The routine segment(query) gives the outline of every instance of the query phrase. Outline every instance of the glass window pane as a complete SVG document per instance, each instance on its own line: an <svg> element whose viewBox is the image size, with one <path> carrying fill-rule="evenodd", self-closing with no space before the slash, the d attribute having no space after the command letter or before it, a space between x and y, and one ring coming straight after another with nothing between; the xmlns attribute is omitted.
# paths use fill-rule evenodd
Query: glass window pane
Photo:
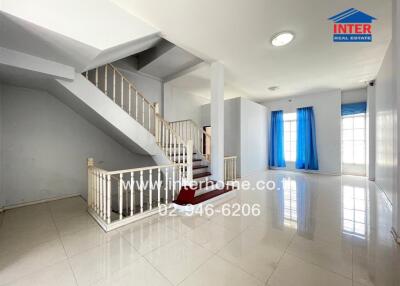
<svg viewBox="0 0 400 286"><path fill-rule="evenodd" d="M342 159L344 163L352 163L353 161L353 142L349 141L347 142L343 142L342 148L343 147Z"/></svg>
<svg viewBox="0 0 400 286"><path fill-rule="evenodd" d="M354 128L358 129L360 128L364 129L365 127L365 116L358 116L354 118Z"/></svg>
<svg viewBox="0 0 400 286"><path fill-rule="evenodd" d="M357 199L361 200L365 200L366 192L365 188L359 187L355 187L354 190L354 198Z"/></svg>
<svg viewBox="0 0 400 286"><path fill-rule="evenodd" d="M365 140L365 129L355 129L354 132L354 140L363 141Z"/></svg>
<svg viewBox="0 0 400 286"><path fill-rule="evenodd" d="M366 213L363 211L355 211L355 222L356 222L364 224L366 223Z"/></svg>
<svg viewBox="0 0 400 286"><path fill-rule="evenodd" d="M365 235L365 228L366 230L365 224L359 223L355 223L355 227L354 232L357 234L359 234L363 236Z"/></svg>
<svg viewBox="0 0 400 286"><path fill-rule="evenodd" d="M354 207L355 209L360 211L364 211L366 210L365 201L363 200L354 200Z"/></svg>
<svg viewBox="0 0 400 286"><path fill-rule="evenodd" d="M343 118L342 123L342 128L345 129L352 129L353 127L353 118L351 117L349 118L345 117L347 118Z"/></svg>
<svg viewBox="0 0 400 286"><path fill-rule="evenodd" d="M343 130L342 137L342 139L346 141L353 140L353 130L349 129L347 130Z"/></svg>
<svg viewBox="0 0 400 286"><path fill-rule="evenodd" d="M343 226L344 230L349 232L353 232L354 228L354 223L352 221L344 220L343 222Z"/></svg>
<svg viewBox="0 0 400 286"><path fill-rule="evenodd" d="M363 142L355 142L354 145L354 163L357 164L365 164L365 143Z"/></svg>

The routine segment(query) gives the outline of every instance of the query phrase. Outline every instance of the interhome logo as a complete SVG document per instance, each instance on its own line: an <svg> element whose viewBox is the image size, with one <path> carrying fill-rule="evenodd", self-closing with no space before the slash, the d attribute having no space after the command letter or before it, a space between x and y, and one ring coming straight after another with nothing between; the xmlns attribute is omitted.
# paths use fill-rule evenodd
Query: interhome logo
<svg viewBox="0 0 400 286"><path fill-rule="evenodd" d="M373 17L353 8L351 8L334 16L329 18L328 20L332 20L334 22L333 31L333 42L372 42L372 22L377 19Z"/></svg>

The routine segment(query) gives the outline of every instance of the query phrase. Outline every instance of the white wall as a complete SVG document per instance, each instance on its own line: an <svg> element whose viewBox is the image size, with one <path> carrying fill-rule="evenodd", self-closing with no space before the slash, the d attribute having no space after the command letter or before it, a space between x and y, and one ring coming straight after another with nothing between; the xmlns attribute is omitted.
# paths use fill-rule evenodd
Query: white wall
<svg viewBox="0 0 400 286"><path fill-rule="evenodd" d="M224 150L225 156L237 156L238 160L237 164L238 170L238 175L242 177L246 176L253 172L266 170L267 164L267 144L268 140L267 135L267 109L266 107L246 99L238 97L224 101ZM210 104L202 106L202 126L206 126L210 125Z"/></svg>
<svg viewBox="0 0 400 286"><path fill-rule="evenodd" d="M319 164L319 173L338 175L341 173L341 134L340 130L341 110L341 93L339 89L334 91L326 92L307 95L303 95L274 101L265 102L264 105L268 107L270 111L278 110L282 110L285 112L296 112L297 108L301 107L314 106L317 148ZM287 169L294 169L294 163L287 163Z"/></svg>
<svg viewBox="0 0 400 286"><path fill-rule="evenodd" d="M370 180L375 180L375 168L376 162L375 158L376 154L376 114L375 91L375 86L368 86L367 89L367 141L367 160L368 164L367 169L367 175Z"/></svg>
<svg viewBox="0 0 400 286"><path fill-rule="evenodd" d="M133 154L80 116L47 92L5 85L3 87L1 116L3 121L2 138L2 162L3 188L6 206L74 194L80 194L86 197L87 187L87 179L86 158L92 157L105 169L119 169L143 166L154 165L153 160L148 156Z"/></svg>
<svg viewBox="0 0 400 286"><path fill-rule="evenodd" d="M118 70L120 70L126 78L136 86L138 90L146 99L152 103L158 102L160 105L160 110L162 110L162 87L163 85L161 80L133 69L124 69L117 66Z"/></svg>
<svg viewBox="0 0 400 286"><path fill-rule="evenodd" d="M397 116L396 95L394 91L393 60L393 47L391 43L387 51L376 80L376 98L376 159L375 180L378 185L386 194L392 205L396 190L397 170L396 155L397 157L397 144L395 136L397 132Z"/></svg>
<svg viewBox="0 0 400 286"><path fill-rule="evenodd" d="M238 176L242 176L241 171L241 161L240 138L241 134L240 121L240 98L236 98L232 99L226 100L224 102L224 156L237 156L237 172ZM202 115L201 126L211 126L210 113L210 104L202 105Z"/></svg>
<svg viewBox="0 0 400 286"><path fill-rule="evenodd" d="M360 89L346 90L341 92L341 100L342 104L350 103L363 102L367 101L367 89L365 88L358 88Z"/></svg>
<svg viewBox="0 0 400 286"><path fill-rule="evenodd" d="M2 178L2 167L3 163L2 146L2 142L3 138L2 133L2 123L3 125L2 118L2 94L3 86L0 82L0 212L4 204L3 183Z"/></svg>
<svg viewBox="0 0 400 286"><path fill-rule="evenodd" d="M172 84L166 83L164 86L164 116L166 120L171 122L176 121L191 119L195 121L199 125L201 124L202 116L202 111L201 106L210 102L209 100L199 96L191 94L179 88L174 87Z"/></svg>
<svg viewBox="0 0 400 286"><path fill-rule="evenodd" d="M398 120L400 116L400 75L399 71L400 61L400 0L394 0L393 3L393 22L392 27L393 25L393 37L392 35L394 46L394 62L395 88L395 92L397 96L397 117L396 122L397 124L397 165L400 161L400 140L398 140L398 137L400 133L400 124L398 124ZM393 225L399 234L400 228L400 176L397 172L397 184L396 189L397 191L396 196L397 198L394 204ZM399 170L397 167L397 171Z"/></svg>
<svg viewBox="0 0 400 286"><path fill-rule="evenodd" d="M268 157L267 159L268 137L267 133L268 123L268 117L267 108L264 106L241 97L241 112L240 121L241 139L240 143L241 149L241 174L248 175L253 172L267 169L267 165Z"/></svg>

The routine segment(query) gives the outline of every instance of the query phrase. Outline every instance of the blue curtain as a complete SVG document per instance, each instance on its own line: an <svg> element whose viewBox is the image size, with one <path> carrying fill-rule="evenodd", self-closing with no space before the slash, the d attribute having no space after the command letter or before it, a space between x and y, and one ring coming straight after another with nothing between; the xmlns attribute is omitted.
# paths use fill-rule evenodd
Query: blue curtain
<svg viewBox="0 0 400 286"><path fill-rule="evenodd" d="M341 115L351 115L363 113L366 113L367 103L365 102L357 102L359 103L342 104L341 107Z"/></svg>
<svg viewBox="0 0 400 286"><path fill-rule="evenodd" d="M307 107L303 108L297 108L297 154L296 165L295 163L297 169L318 170L318 161L316 141L316 133L314 116L313 107Z"/></svg>
<svg viewBox="0 0 400 286"><path fill-rule="evenodd" d="M271 122L270 129L269 144L269 148L268 167L286 167L284 156L284 137L283 139L284 130L283 111L275 111L271 112Z"/></svg>

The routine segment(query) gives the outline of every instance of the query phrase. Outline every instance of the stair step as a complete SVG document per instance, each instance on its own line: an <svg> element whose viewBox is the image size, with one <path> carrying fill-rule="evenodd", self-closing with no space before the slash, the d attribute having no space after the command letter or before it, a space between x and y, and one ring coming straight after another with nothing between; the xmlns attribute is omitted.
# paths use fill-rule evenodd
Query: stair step
<svg viewBox="0 0 400 286"><path fill-rule="evenodd" d="M218 190L209 191L209 192L196 196L191 199L185 198L187 199L181 201L178 199L174 201L175 204L183 206L188 204L195 205L199 204L204 202L222 195L232 191L234 190L234 187L226 185L224 189Z"/></svg>
<svg viewBox="0 0 400 286"><path fill-rule="evenodd" d="M210 167L207 165L194 165L193 168L193 170L204 169Z"/></svg>
<svg viewBox="0 0 400 286"><path fill-rule="evenodd" d="M202 172L204 173L195 174L193 175L193 179L197 179L210 176L212 174L209 172Z"/></svg>

